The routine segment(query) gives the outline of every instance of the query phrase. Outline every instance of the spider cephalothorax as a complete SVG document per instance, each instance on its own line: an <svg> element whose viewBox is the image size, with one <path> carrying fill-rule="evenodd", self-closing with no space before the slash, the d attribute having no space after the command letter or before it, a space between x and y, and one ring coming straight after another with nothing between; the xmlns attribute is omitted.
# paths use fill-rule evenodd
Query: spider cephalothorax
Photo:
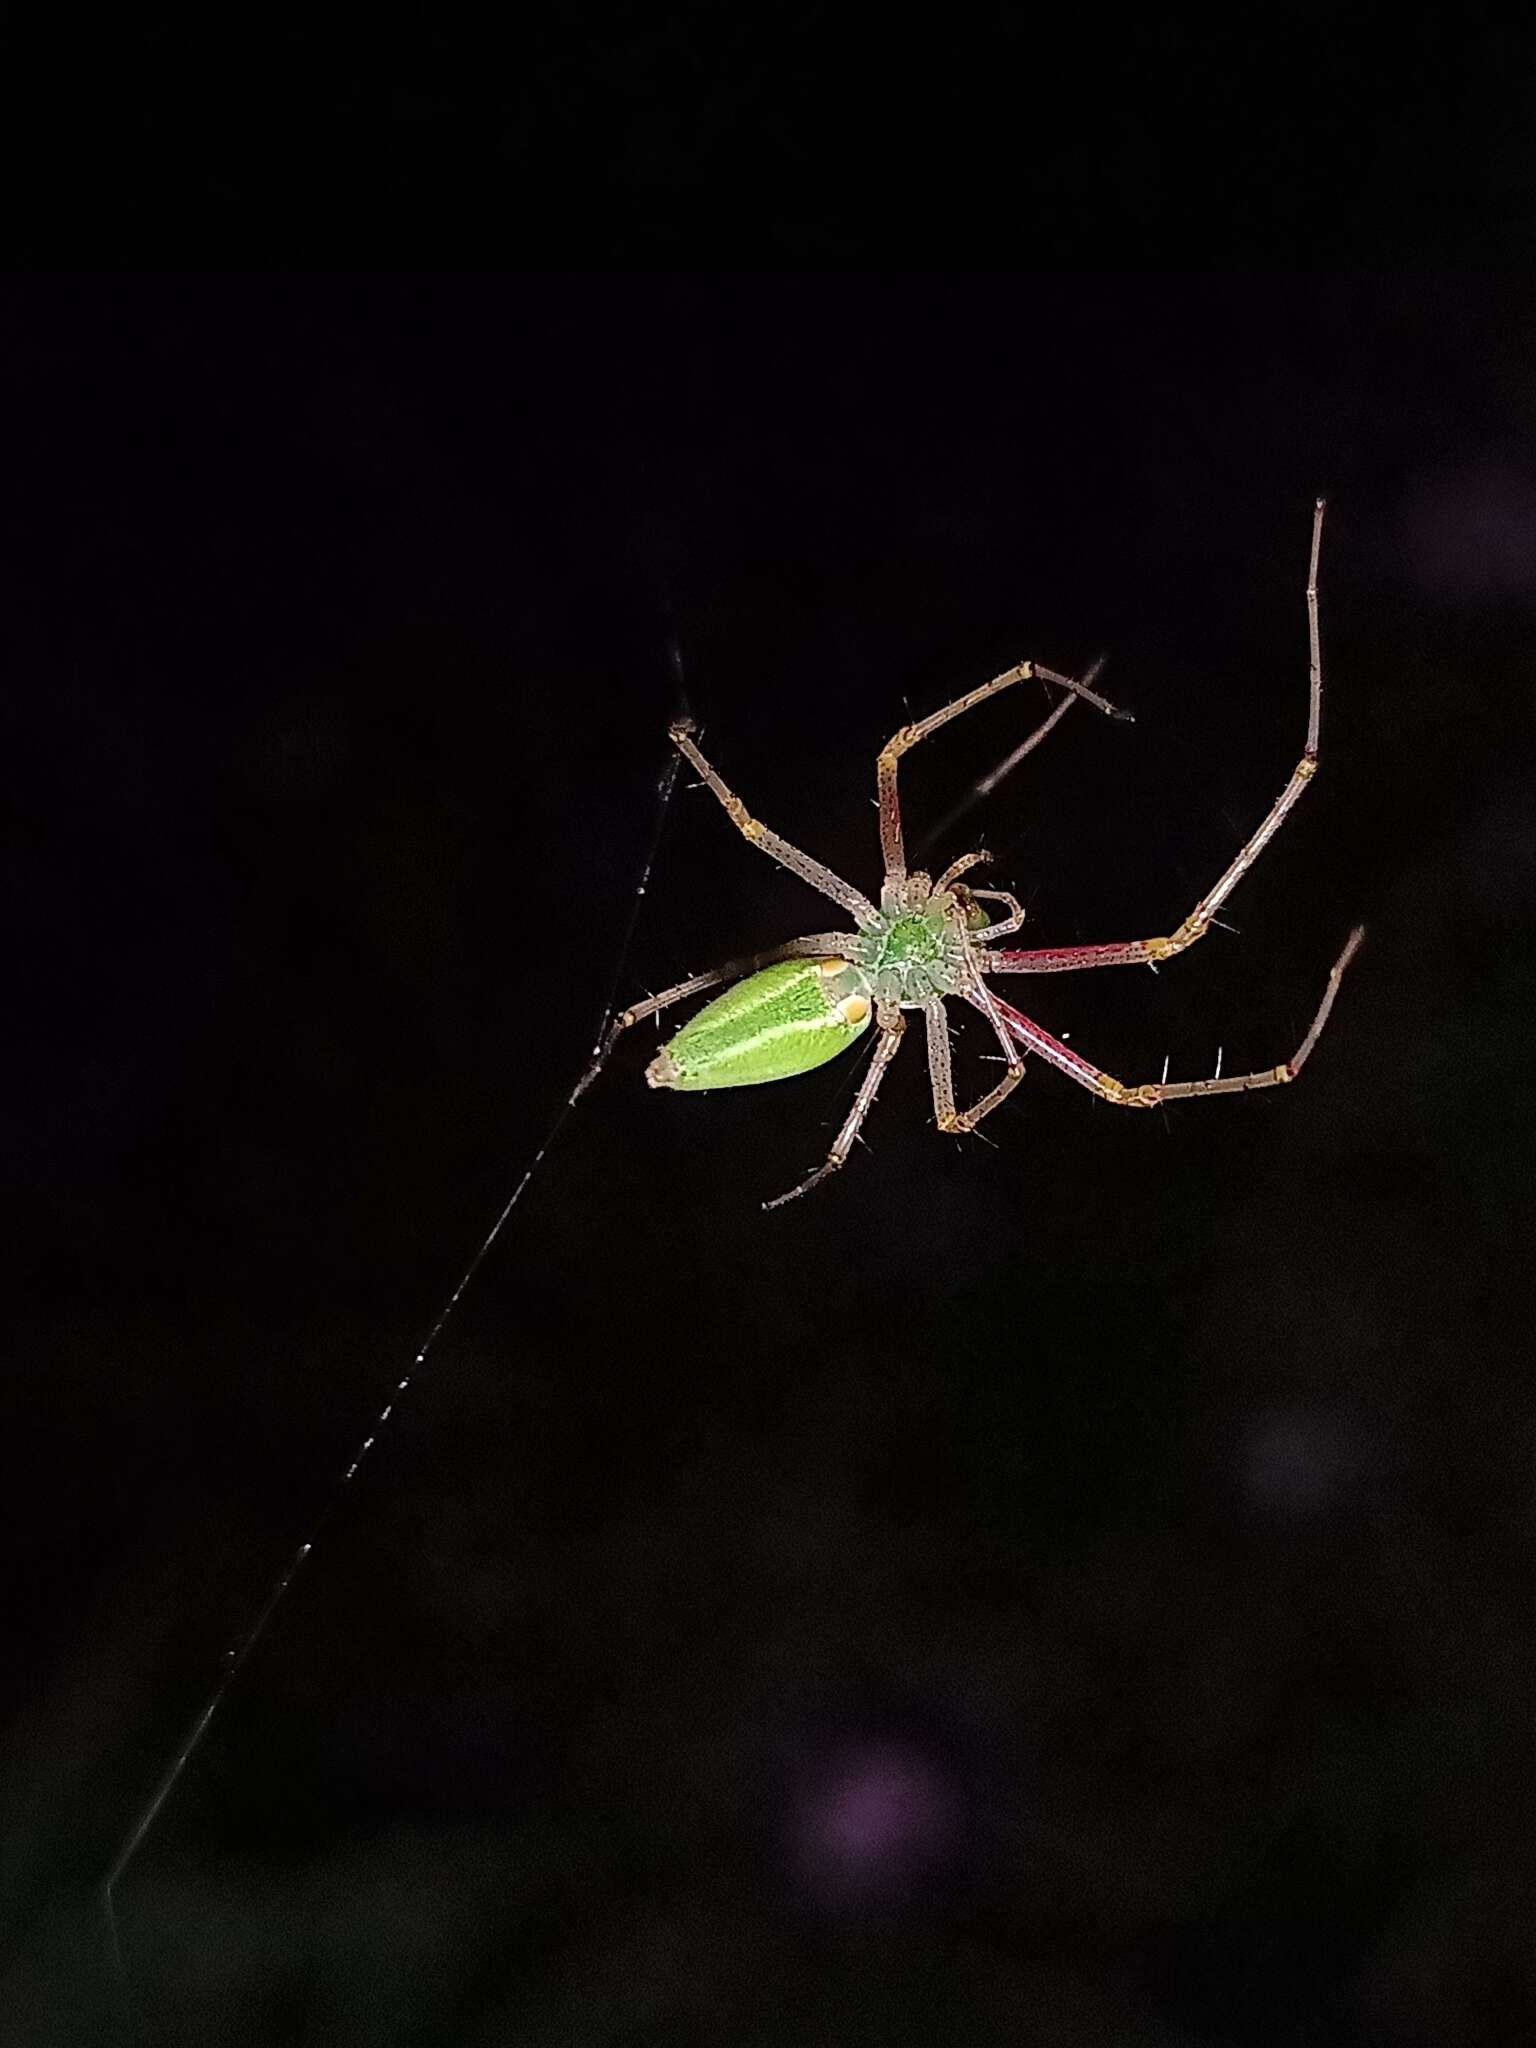
<svg viewBox="0 0 1536 2048"><path fill-rule="evenodd" d="M944 1131L971 1131L1010 1094L1024 1073L1023 1052L1032 1051L1107 1102L1129 1107L1264 1088L1293 1080L1318 1040L1342 976L1363 935L1357 927L1333 968L1312 1025L1292 1058L1272 1068L1191 1082L1124 1084L1087 1061L989 989L988 977L1164 961L1204 937L1222 905L1274 835L1317 770L1322 685L1316 579L1324 506L1317 500L1306 594L1310 660L1309 718L1303 755L1258 829L1171 935L1104 944L1010 951L988 943L1018 931L1025 915L1006 892L972 889L958 878L987 857L975 852L955 860L936 882L906 867L898 788L898 762L909 750L950 720L1020 681L1036 677L1069 693L1004 766L1031 750L1079 697L1114 717L1126 718L1087 684L1026 661L893 735L877 759L877 778L884 875L878 904L756 820L703 756L691 720L673 724L671 738L747 839L849 913L855 929L811 935L691 978L615 1017L586 1079L592 1079L623 1029L689 996L731 982L669 1041L646 1070L652 1087L692 1091L755 1084L808 1071L843 1052L874 1022L879 1032L875 1054L824 1164L768 1208L793 1199L844 1164L905 1029L904 1011L924 1012L936 1123ZM968 1111L956 1108L945 1002L957 996L985 1015L1006 1057L1003 1077ZM1000 903L1008 914L992 923L982 903ZM982 792L1000 779L1000 769L977 788Z"/></svg>
<svg viewBox="0 0 1536 2048"><path fill-rule="evenodd" d="M879 909L850 942L850 957L865 971L875 1000L918 1009L932 998L964 995L976 972L970 957L978 940L1004 929L1002 925L988 927L976 893L955 882L957 875L987 857L973 853L958 861L934 884L925 873L913 873L883 887ZM1006 929L1018 928L1011 919Z"/></svg>

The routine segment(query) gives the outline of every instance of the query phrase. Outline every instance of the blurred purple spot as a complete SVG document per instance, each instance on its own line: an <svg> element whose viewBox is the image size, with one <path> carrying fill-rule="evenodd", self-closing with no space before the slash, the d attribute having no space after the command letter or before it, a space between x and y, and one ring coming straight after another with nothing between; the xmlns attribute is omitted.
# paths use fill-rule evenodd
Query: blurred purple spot
<svg viewBox="0 0 1536 2048"><path fill-rule="evenodd" d="M814 1767L797 1800L794 1827L796 1853L802 1876L828 1903L850 1905L889 1902L941 1861L956 1832L958 1802L947 1776L910 1744L890 1738L849 1743L820 1766Z"/></svg>
<svg viewBox="0 0 1536 2048"><path fill-rule="evenodd" d="M1250 1425L1244 1450L1244 1477L1250 1501L1260 1508L1292 1514L1312 1514L1327 1506L1336 1493L1348 1461L1336 1430L1316 1416L1294 1412L1263 1415Z"/></svg>
<svg viewBox="0 0 1536 2048"><path fill-rule="evenodd" d="M1415 575L1428 588L1450 597L1536 596L1536 472L1510 463L1490 459L1421 483L1405 515L1405 551Z"/></svg>

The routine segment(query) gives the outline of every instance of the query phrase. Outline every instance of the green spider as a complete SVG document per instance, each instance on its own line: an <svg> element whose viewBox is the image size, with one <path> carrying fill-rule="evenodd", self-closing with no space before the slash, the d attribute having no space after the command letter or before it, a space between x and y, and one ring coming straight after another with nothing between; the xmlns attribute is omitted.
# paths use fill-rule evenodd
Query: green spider
<svg viewBox="0 0 1536 2048"><path fill-rule="evenodd" d="M1129 717L1084 683L1027 660L893 735L877 759L877 781L884 876L878 904L756 820L705 758L690 719L673 723L669 736L747 840L850 914L856 930L813 934L691 977L615 1017L581 1086L593 1079L624 1029L714 985L735 983L703 1008L657 1053L645 1072L651 1087L690 1091L754 1085L803 1073L830 1061L876 1024L879 1043L849 1112L824 1162L788 1192L761 1206L771 1210L799 1197L844 1165L903 1037L908 1009L924 1015L935 1118L941 1132L970 1133L1007 1098L1024 1075L1024 1051L1034 1052L1108 1103L1132 1108L1275 1086L1294 1080L1320 1038L1344 972L1364 935L1357 926L1333 967L1312 1024L1292 1058L1275 1067L1236 1076L1170 1083L1125 1084L1093 1065L993 993L987 977L1163 961L1193 945L1275 834L1316 772L1321 708L1317 575L1325 500L1315 505L1306 597L1310 656L1309 720L1303 756L1257 831L1171 936L1058 948L1011 950L990 943L1019 930L1026 915L1012 894L964 885L959 877L990 857L981 851L961 855L936 880L907 868L898 793L899 760L942 726L1014 684L1036 677L1067 692L1048 717L978 789L982 794L1045 736L1078 698L1119 719ZM956 1108L945 1003L960 996L986 1016L1005 1054L1006 1073L971 1109ZM1002 905L1007 915L991 922L986 903Z"/></svg>

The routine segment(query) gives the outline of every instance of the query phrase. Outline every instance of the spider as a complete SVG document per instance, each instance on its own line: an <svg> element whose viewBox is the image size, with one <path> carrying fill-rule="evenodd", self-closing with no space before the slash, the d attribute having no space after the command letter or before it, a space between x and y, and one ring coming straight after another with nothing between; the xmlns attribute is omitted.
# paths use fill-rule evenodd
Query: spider
<svg viewBox="0 0 1536 2048"><path fill-rule="evenodd" d="M1129 1084L1097 1068L993 992L991 976L1053 973L1134 963L1156 965L1193 945L1274 836L1317 771L1321 700L1317 578L1325 500L1315 504L1306 595L1310 660L1309 718L1302 757L1260 826L1171 936L1019 951L992 943L1018 932L1026 915L1012 894L968 886L960 878L990 857L981 851L963 854L934 879L906 864L898 785L901 758L948 723L1015 684L1036 677L1067 692L1045 720L978 789L984 794L1082 698L1109 716L1128 719L1085 682L1027 660L894 734L877 757L877 787L884 876L878 904L754 818L701 752L692 720L680 719L670 727L670 741L703 779L743 837L851 915L855 930L812 934L688 978L614 1018L582 1086L595 1076L623 1030L713 986L733 984L692 1017L653 1058L645 1073L651 1087L692 1091L758 1084L814 1070L853 1044L874 1022L879 1038L855 1100L824 1162L790 1190L761 1206L768 1211L798 1198L844 1166L905 1033L905 1011L923 1012L936 1125L943 1132L970 1133L1010 1095L1024 1075L1024 1053L1033 1052L1106 1102L1128 1109L1265 1088L1294 1080L1317 1043L1364 929L1356 927L1333 966L1313 1021L1293 1056L1275 1067L1202 1080ZM969 1110L956 1107L946 1002L958 996L983 1013L1003 1050L1007 1070Z"/></svg>

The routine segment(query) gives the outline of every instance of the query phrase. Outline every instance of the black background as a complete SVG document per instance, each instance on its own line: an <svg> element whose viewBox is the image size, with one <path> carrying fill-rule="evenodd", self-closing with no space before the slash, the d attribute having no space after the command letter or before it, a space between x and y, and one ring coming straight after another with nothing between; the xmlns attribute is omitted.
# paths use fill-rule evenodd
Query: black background
<svg viewBox="0 0 1536 2048"><path fill-rule="evenodd" d="M635 2043L1411 2044L1498 2040L1532 2002L1530 1250L1536 297L1520 277L1339 276L52 277L4 299L0 599L7 934L5 1650L12 1681L3 1874L13 2037L30 2042ZM647 1091L643 1032L574 1112L119 1884L120 1982L98 1887L157 1780L570 1091L607 1002L827 921L820 901L743 845L708 798L679 782L631 945L619 958L666 768L673 632L711 753L761 816L867 889L878 880L872 760L891 728L1026 655L1077 670L1099 653L1134 727L1077 712L935 859L983 840L1044 943L1169 931L1263 813L1294 763L1306 722L1306 543L1325 490L1323 772L1214 935L1168 969L1007 983L1003 992L1128 1081L1270 1065L1294 1047L1351 924L1369 934L1304 1081L1265 1096L1124 1116L1038 1064L979 1139L935 1134L919 1045L908 1042L847 1173L800 1205L759 1211L825 1151L865 1054L776 1088L687 1098ZM1044 701L1008 695L913 758L905 798L915 836L1021 735ZM991 1079L984 1032L958 1024L963 1093Z"/></svg>

